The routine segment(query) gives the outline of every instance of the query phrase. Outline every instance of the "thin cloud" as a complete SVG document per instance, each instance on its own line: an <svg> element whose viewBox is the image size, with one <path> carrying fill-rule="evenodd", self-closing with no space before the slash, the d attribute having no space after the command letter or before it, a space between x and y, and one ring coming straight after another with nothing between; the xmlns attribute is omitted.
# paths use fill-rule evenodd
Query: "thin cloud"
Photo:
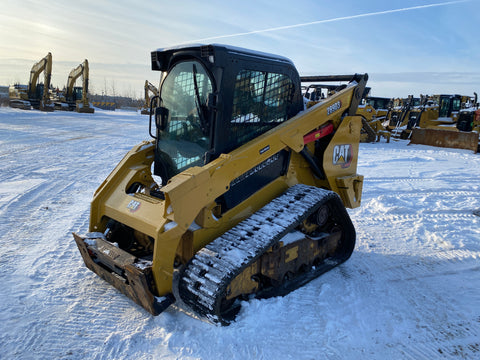
<svg viewBox="0 0 480 360"><path fill-rule="evenodd" d="M302 27L340 21L360 18L395 13L428 8L442 6L450 5L472 1L470 0L459 0L455 1L451 1L447 2L423 5L411 7L396 9L368 13L348 16L322 20L305 23L277 27L233 34L217 36L193 40L185 43L200 42L207 41L226 38L243 36L262 33L271 32Z"/></svg>

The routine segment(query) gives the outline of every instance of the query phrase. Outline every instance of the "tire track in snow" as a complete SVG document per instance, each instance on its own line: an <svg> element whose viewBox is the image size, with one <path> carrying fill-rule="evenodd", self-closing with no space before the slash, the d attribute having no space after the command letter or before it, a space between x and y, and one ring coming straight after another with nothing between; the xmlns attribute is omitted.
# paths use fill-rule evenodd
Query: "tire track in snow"
<svg viewBox="0 0 480 360"><path fill-rule="evenodd" d="M455 355L456 347L464 350L465 358L474 358L478 353L478 340L475 340L480 330L480 322L462 311L471 299L458 299L457 294L464 292L480 299L475 285L448 283L449 276L461 273L478 273L480 269L478 263L480 252L474 253L464 250L451 250L432 254L428 256L404 255L389 255L370 253L355 252L351 260L344 264L341 273L350 278L346 285L345 296L349 297L353 308L352 313L358 315L350 322L361 325L355 331L365 335L369 344L374 342L391 349L393 358L421 359L440 358L450 358ZM408 313L399 313L393 303L401 309L409 309ZM390 325L378 322L390 316ZM397 339L390 343L389 339ZM411 329L416 329L412 334ZM376 314L380 315L377 320Z"/></svg>
<svg viewBox="0 0 480 360"><path fill-rule="evenodd" d="M76 206L71 198L56 209L55 206L43 211L41 205L46 199L50 199L49 204L64 202L64 196L70 196L74 182L68 181L61 188L56 181L33 191L33 196L24 196L21 207L12 211L15 216L20 215L27 209L37 209L29 214L28 225L9 231L8 238L17 239L15 251L10 252L7 262L15 265L11 271L16 273L18 269L25 269L26 278L22 280L24 284L22 292L10 294L9 311L20 314L29 311L31 318L27 328L17 329L16 334L22 334L20 339L16 339L10 344L18 344L12 353L26 355L22 349L34 349L38 358L66 357L68 353L58 354L59 339L65 338L70 340L87 328L96 329L92 324L92 315L88 316L88 309L82 308L72 314L72 305L68 303L73 301L77 309L81 300L85 300L85 293L74 284L84 279L79 274L82 263L71 235L63 230L70 220L74 214L68 209ZM85 228L88 223L89 211L86 205L83 215L75 221L73 228ZM38 234L37 238L22 239L27 233ZM78 355L86 351L80 347L75 350ZM98 294L91 294L96 298L100 298L106 294ZM72 266L72 261L77 258L73 263L78 265L76 272ZM48 334L43 330L49 328ZM99 334L102 327L99 323ZM14 284L7 287L15 288ZM84 358L93 358L91 355Z"/></svg>
<svg viewBox="0 0 480 360"><path fill-rule="evenodd" d="M26 146L22 145L21 148L13 148L15 149L10 148L8 151L0 152L0 158L12 155L15 155L22 152L29 152L33 150L39 150L46 149L54 145L72 141L76 141L98 137L92 134L91 135L87 135L70 138L57 140L45 143L41 143L36 145Z"/></svg>
<svg viewBox="0 0 480 360"><path fill-rule="evenodd" d="M68 226L68 221L74 218L74 213L70 214L64 219L65 227L69 229L65 235L66 239L62 246L45 254L46 258L60 262L55 272L46 274L42 287L50 294L46 300L51 304L65 308L64 312L56 317L56 322L50 326L55 330L51 346L44 346L44 357L52 356L48 349L58 343L55 335L83 339L84 341L76 341L77 346L70 350L71 354L81 355L80 358L118 358L117 354L125 349L118 346L118 341L109 351L111 357L96 353L94 349L98 349L104 347L111 335L121 331L135 324L124 325L120 330L113 319L118 320L119 314L131 312L146 313L142 309L137 309L133 302L125 297L119 292L87 269L84 265L75 243L71 235L71 231L84 232L88 230L89 207L87 202L82 216L78 217L73 225ZM64 271L66 266L70 266L74 266L58 278L58 273ZM87 341L92 347L87 349L80 344ZM41 259L38 264L39 269L46 268ZM38 337L42 330L39 326L34 332ZM77 177L77 181L81 182L86 179ZM88 203L91 199L91 194L88 195ZM45 342L49 345L49 338Z"/></svg>
<svg viewBox="0 0 480 360"><path fill-rule="evenodd" d="M480 331L480 322L474 317L464 311L474 298L480 304L480 297L477 289L480 284L461 284L448 280L459 278L478 278L480 253L478 242L479 230L475 225L478 221L469 209L475 206L471 199L477 197L478 191L475 187L478 181L475 177L447 175L440 178L368 178L365 183L362 207L352 212L352 218L358 233L357 246L351 260L359 261L352 283L353 288L366 298L373 297L375 301L366 301L371 313L390 314L379 318L391 317L394 327L377 324L375 328L381 329L382 338L377 338L376 329L371 328L372 338L386 347L397 351L392 358L475 358L480 353L477 338ZM447 181L452 190L437 186L438 192L430 189L423 190L423 182ZM388 303L394 303L401 309L409 309L408 313L400 313ZM411 184L415 189L397 189L398 184ZM376 189L386 183L392 190ZM464 229L464 232L452 232L452 228ZM389 338L398 339L393 343L383 340ZM471 189L464 189L466 183L472 184ZM362 303L356 311L364 311ZM408 332L401 329L416 329Z"/></svg>
<svg viewBox="0 0 480 360"><path fill-rule="evenodd" d="M380 196L387 198L396 198L404 196L420 198L432 196L437 197L458 197L456 196L470 197L478 194L478 190L474 189L470 190L445 190L441 189L438 191L433 192L429 190L414 190L416 191L408 190L403 191L395 190L391 191L387 193L384 193ZM375 194L375 191L373 189L369 190L367 188L367 197L369 193Z"/></svg>
<svg viewBox="0 0 480 360"><path fill-rule="evenodd" d="M413 182L411 183L420 182L436 181L447 180L450 184L451 182L466 183L474 183L479 180L473 176L468 176L452 174L442 174L442 176L434 177L427 177L423 176L417 177L402 176L386 177L371 177L365 178L365 182L368 183L392 184L406 182Z"/></svg>
<svg viewBox="0 0 480 360"><path fill-rule="evenodd" d="M0 181L3 185L10 182L13 187L19 179L35 179L41 182L20 193L2 208L8 215L2 235L2 253L0 265L4 287L14 290L8 294L0 295L3 305L8 307L10 315L2 324L13 333L2 333L0 338L5 356L15 358L28 358L33 352L36 358L99 358L98 349L102 348L110 332L121 331L113 320L132 309L133 303L84 267L81 256L71 235L72 231L84 232L88 231L89 205L93 192L107 174L91 174L103 168L112 169L117 162L115 157L121 158L124 154L124 144L121 137L104 135L105 140L92 139L87 135L53 141L49 138L42 139L39 132L39 139L45 142L21 149L22 151L3 151L3 164ZM76 345L71 349L62 349L61 339ZM100 311L91 311L103 307L103 302L112 305ZM83 146L78 155L71 147ZM14 320L28 315L29 322ZM110 352L116 358L118 343ZM77 210L79 203L83 203L80 217ZM82 134L81 128L71 132ZM87 122L83 128L91 131ZM92 148L88 153L82 148ZM102 151L109 156L100 156ZM84 347L87 342L93 347Z"/></svg>
<svg viewBox="0 0 480 360"><path fill-rule="evenodd" d="M462 272L476 272L480 271L480 264L478 261L480 258L480 252L475 253L471 251L459 250L451 250L432 253L427 256L419 257L417 261L406 264L400 264L384 269L394 274L398 274L398 278L392 277L388 281L396 282L416 280L422 278L434 277L438 276L449 275Z"/></svg>
<svg viewBox="0 0 480 360"><path fill-rule="evenodd" d="M449 222L454 221L472 221L476 219L475 215L473 214L471 210L446 210L444 211L433 211L429 213L420 213L414 214L410 213L398 214L385 214L367 219L358 219L354 220L360 225L365 227L369 224L377 222L404 223L412 223L420 220Z"/></svg>

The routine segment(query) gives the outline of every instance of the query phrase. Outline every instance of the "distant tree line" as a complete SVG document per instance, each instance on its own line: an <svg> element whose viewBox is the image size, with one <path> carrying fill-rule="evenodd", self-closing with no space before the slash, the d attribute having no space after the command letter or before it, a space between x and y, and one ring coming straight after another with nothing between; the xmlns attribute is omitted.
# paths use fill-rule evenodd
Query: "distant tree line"
<svg viewBox="0 0 480 360"><path fill-rule="evenodd" d="M138 99L127 96L120 96L92 94L90 92L88 96L90 102L108 102L115 103L115 108L121 109L122 108L135 108L139 109L143 107L145 100L143 99ZM9 104L8 86L0 86L0 106L8 106Z"/></svg>

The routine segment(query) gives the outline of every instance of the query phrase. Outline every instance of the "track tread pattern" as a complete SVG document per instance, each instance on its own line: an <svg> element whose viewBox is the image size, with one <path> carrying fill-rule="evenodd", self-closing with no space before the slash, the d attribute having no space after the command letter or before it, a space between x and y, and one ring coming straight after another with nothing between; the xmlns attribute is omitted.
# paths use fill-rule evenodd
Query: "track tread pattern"
<svg viewBox="0 0 480 360"><path fill-rule="evenodd" d="M299 225L307 217L316 210L325 199L337 195L331 191L300 184L292 187L280 196L199 251L187 265L179 281L179 293L183 301L196 315L214 323L229 324L221 315L221 301L231 280L236 276L287 233Z"/></svg>

